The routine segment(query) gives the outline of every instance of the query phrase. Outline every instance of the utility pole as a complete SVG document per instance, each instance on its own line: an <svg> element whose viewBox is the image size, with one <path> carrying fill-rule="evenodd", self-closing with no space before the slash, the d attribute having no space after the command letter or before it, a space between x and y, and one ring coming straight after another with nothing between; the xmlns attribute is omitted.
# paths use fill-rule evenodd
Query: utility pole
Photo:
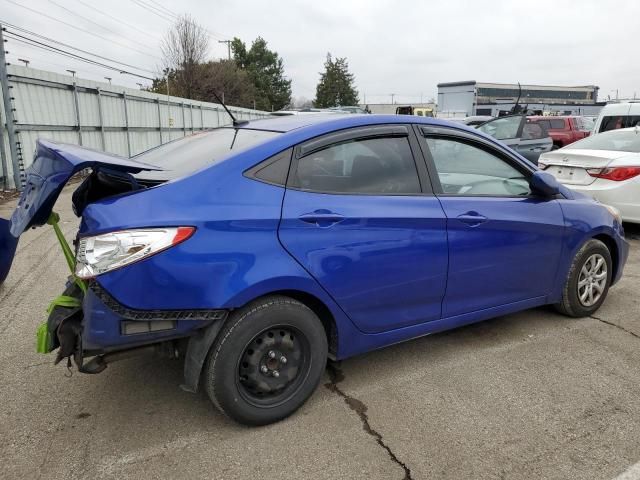
<svg viewBox="0 0 640 480"><path fill-rule="evenodd" d="M28 67L30 62L29 60L19 58L18 61L23 62L25 65L25 67Z"/></svg>
<svg viewBox="0 0 640 480"><path fill-rule="evenodd" d="M394 100L395 94L393 93L389 94L391 95L391 104L394 104Z"/></svg>
<svg viewBox="0 0 640 480"><path fill-rule="evenodd" d="M232 41L230 40L219 40L218 43L222 44L226 43L227 44L228 52L228 60L231 60L231 45Z"/></svg>
<svg viewBox="0 0 640 480"><path fill-rule="evenodd" d="M14 112L12 104L11 89L8 78L6 57L5 44L6 40L4 40L3 35L4 28L0 23L0 87L2 91L3 102L6 120L6 125L13 171L15 189L22 190L21 174L21 170L19 162L18 141L16 135L16 122L14 116ZM2 132L2 125L0 125L0 135Z"/></svg>
<svg viewBox="0 0 640 480"><path fill-rule="evenodd" d="M72 76L74 79L76 75L76 71L72 70L68 70L69 69L65 70L73 75Z"/></svg>
<svg viewBox="0 0 640 480"><path fill-rule="evenodd" d="M106 79L111 86L112 77L106 77L105 75L104 79Z"/></svg>

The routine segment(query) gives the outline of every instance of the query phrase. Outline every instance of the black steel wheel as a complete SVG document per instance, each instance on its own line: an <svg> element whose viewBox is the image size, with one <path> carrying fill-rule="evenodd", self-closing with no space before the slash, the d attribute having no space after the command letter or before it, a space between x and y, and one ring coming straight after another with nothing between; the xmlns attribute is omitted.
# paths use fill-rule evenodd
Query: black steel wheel
<svg viewBox="0 0 640 480"><path fill-rule="evenodd" d="M310 348L309 343L304 335L294 327L287 325L277 325L261 332L250 341L239 360L237 375L239 391L248 402L256 406L271 406L285 401L293 395L302 383L309 368L310 358Z"/></svg>
<svg viewBox="0 0 640 480"><path fill-rule="evenodd" d="M215 405L228 416L241 423L251 425L262 425L275 422L289 415L302 405L313 392L319 383L326 364L327 352L326 334L320 321L310 309L301 303L288 297L272 296L259 300L236 312L225 323L210 353L204 380L207 392Z"/></svg>

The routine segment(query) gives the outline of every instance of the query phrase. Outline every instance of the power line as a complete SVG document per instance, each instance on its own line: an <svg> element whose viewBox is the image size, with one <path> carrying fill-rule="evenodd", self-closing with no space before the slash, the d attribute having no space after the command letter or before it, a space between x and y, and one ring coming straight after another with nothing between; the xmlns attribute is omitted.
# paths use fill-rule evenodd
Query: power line
<svg viewBox="0 0 640 480"><path fill-rule="evenodd" d="M108 28L103 25L84 16L60 4L53 0L48 0L49 2L72 15L82 19L85 21L97 26L101 28L107 32L111 33L126 39L133 42L140 44L140 45L153 50L153 47L126 37L120 33Z"/></svg>
<svg viewBox="0 0 640 480"><path fill-rule="evenodd" d="M30 11L37 14L45 17L70 27L109 42L113 43L122 47L142 54L156 59L161 60L160 58L156 56L121 43L77 26L72 24L56 18L49 15L26 6L18 3L13 0L4 0L6 1L20 7Z"/></svg>
<svg viewBox="0 0 640 480"><path fill-rule="evenodd" d="M145 35L157 41L158 37L140 29L139 26L135 26L122 20L115 17L108 13L98 9L82 0L75 0L77 1L86 7L91 9L102 15L107 17L120 24L125 25L130 28L134 31Z"/></svg>
<svg viewBox="0 0 640 480"><path fill-rule="evenodd" d="M8 34L10 39L52 52L91 64L99 66L114 71L153 81L155 78L148 77L116 67L112 65L108 65L79 55L72 52L69 52L33 39L28 38L6 29L2 29Z"/></svg>
<svg viewBox="0 0 640 480"><path fill-rule="evenodd" d="M154 0L147 0L151 3L154 4L162 10L166 11L169 15L171 15L175 17L178 17L178 14L177 14L163 5L158 2Z"/></svg>
<svg viewBox="0 0 640 480"><path fill-rule="evenodd" d="M139 67L126 63L85 50L37 33L2 20L0 20L0 24L6 25L14 29L26 34L37 37L43 40L54 43L91 56L137 70L152 74L156 74L156 72Z"/></svg>
<svg viewBox="0 0 640 480"><path fill-rule="evenodd" d="M174 22L177 18L163 12L156 7L144 3L140 0L132 0L132 2L146 10L165 20L170 22Z"/></svg>
<svg viewBox="0 0 640 480"><path fill-rule="evenodd" d="M180 16L163 7L168 12L165 12L159 8L151 4L145 3L145 0L130 0L135 4L139 6L161 18L171 23L175 23L180 17ZM230 38L229 36L218 32L213 31L205 27L200 27L211 37L215 39L221 39ZM152 0L146 0L149 1L154 1Z"/></svg>
<svg viewBox="0 0 640 480"><path fill-rule="evenodd" d="M49 50L24 42L23 41L21 47L26 47L31 51L23 53L30 59L30 68L40 68L39 65L45 65L51 67L56 67L62 70L67 69L70 65L77 69L77 74L87 79L102 81L103 77L103 73L96 69L91 69L90 64L74 58L70 58L70 62L65 64L51 61L51 55L43 55ZM42 52L42 56L36 52ZM80 68L76 67L76 64L80 65ZM62 58L65 55L59 54ZM98 68L102 69L102 67L95 66ZM86 69L85 66L90 68ZM19 39L13 39L17 41Z"/></svg>

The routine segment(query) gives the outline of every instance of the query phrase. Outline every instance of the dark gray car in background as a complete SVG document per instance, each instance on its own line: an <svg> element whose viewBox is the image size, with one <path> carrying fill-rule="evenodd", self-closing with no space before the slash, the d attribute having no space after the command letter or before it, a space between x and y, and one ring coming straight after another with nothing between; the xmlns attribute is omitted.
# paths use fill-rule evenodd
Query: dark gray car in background
<svg viewBox="0 0 640 480"><path fill-rule="evenodd" d="M525 115L511 115L495 118L476 127L479 130L501 141L518 153L537 165L538 159L541 154L551 151L553 146L553 142L544 125L533 122L529 122Z"/></svg>

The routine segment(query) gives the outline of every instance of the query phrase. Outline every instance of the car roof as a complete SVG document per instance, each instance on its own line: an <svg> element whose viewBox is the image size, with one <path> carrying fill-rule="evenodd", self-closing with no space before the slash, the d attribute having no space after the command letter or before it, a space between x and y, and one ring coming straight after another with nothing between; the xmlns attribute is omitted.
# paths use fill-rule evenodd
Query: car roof
<svg viewBox="0 0 640 480"><path fill-rule="evenodd" d="M546 120L561 119L574 118L578 118L582 116L580 115L557 115L549 116L539 115L535 115L533 116L527 116L527 118L537 120Z"/></svg>
<svg viewBox="0 0 640 480"><path fill-rule="evenodd" d="M623 102L619 103L609 103L602 108L600 115L629 115L640 111L640 103L636 102Z"/></svg>
<svg viewBox="0 0 640 480"><path fill-rule="evenodd" d="M265 118L249 121L239 127L248 129L281 132L289 132L293 130L320 124L331 124L336 129L376 124L386 124L395 123L399 124L416 123L448 126L451 123L429 117L423 117L407 115L395 115L391 114L387 115L363 114L323 114L319 113L314 115L295 115Z"/></svg>

